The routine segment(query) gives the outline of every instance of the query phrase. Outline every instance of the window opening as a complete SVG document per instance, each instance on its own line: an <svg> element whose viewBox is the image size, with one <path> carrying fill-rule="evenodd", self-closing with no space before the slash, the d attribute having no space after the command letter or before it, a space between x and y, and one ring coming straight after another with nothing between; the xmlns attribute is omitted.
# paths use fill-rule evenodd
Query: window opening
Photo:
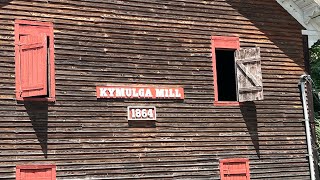
<svg viewBox="0 0 320 180"><path fill-rule="evenodd" d="M47 96L45 97L49 97L50 93L51 86L50 83L50 78L51 80L50 76L51 72L50 69L51 69L50 65L51 67L50 63L51 65L50 60L50 38L51 37L47 36L47 88L48 86L47 91Z"/></svg>
<svg viewBox="0 0 320 180"><path fill-rule="evenodd" d="M216 57L216 69L217 73L218 93L218 100L221 101L237 101L237 95L236 80L235 67L234 50L222 50L218 49L215 51Z"/></svg>

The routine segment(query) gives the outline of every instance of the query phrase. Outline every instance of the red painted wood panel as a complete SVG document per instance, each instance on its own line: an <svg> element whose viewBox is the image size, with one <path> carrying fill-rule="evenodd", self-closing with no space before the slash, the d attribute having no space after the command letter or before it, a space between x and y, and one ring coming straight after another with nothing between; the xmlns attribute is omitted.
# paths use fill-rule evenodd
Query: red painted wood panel
<svg viewBox="0 0 320 180"><path fill-rule="evenodd" d="M54 165L25 165L23 166L17 166L16 171L16 180L56 180L56 166Z"/></svg>
<svg viewBox="0 0 320 180"><path fill-rule="evenodd" d="M30 35L20 36L20 68L21 88L20 86L21 97L27 97L40 96L47 95L47 42L45 34L41 34L37 35Z"/></svg>
<svg viewBox="0 0 320 180"><path fill-rule="evenodd" d="M141 85L143 86L97 86L96 90L97 94L97 98L116 98L137 99L141 98L152 99L184 99L184 89L181 87L173 87L165 86L167 87L161 86L162 87L151 86L147 86Z"/></svg>
<svg viewBox="0 0 320 180"><path fill-rule="evenodd" d="M233 158L235 159L225 159L220 161L220 172L221 180L250 180L249 165L249 160L247 159Z"/></svg>
<svg viewBox="0 0 320 180"><path fill-rule="evenodd" d="M55 102L55 75L54 52L54 48L53 25L51 22L44 22L24 20L15 20L15 62L16 84L16 99L20 101L48 101ZM22 81L26 82L26 78L29 78L26 84L30 89L29 83L36 84L34 83L41 80L36 78L40 73L43 74L46 72L45 78L41 79L43 85L46 84L46 89L39 90L38 86L32 87L33 92L22 92ZM32 61L25 61L30 59L33 55L37 55L37 52L45 53L45 59L45 63L50 65L45 68L40 68L37 66L44 66L44 64L36 63L36 64ZM21 68L25 66L31 67L33 70L31 75L30 72L22 72ZM42 51L41 51L35 47L39 45L40 42L49 47L43 47ZM21 60L26 62L22 66ZM20 52L24 50L25 51L23 55ZM47 40L49 40L49 44L47 44ZM44 40L45 36L48 39ZM27 42L30 45L26 45ZM33 50L27 50L28 48Z"/></svg>
<svg viewBox="0 0 320 180"><path fill-rule="evenodd" d="M220 36L213 36L212 39L212 43L214 48L223 49L231 49L236 50L240 48L240 44L239 37Z"/></svg>
<svg viewBox="0 0 320 180"><path fill-rule="evenodd" d="M38 169L36 170L21 170L21 174L22 180L52 180L51 173L52 175L52 173L51 169Z"/></svg>

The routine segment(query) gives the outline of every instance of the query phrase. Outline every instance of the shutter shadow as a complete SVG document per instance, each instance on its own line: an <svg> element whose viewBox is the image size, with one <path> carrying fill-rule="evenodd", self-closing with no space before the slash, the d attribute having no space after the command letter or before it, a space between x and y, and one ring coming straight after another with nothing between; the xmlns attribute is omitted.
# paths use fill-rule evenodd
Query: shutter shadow
<svg viewBox="0 0 320 180"><path fill-rule="evenodd" d="M258 157L260 160L260 153L259 138L257 124L257 115L256 106L254 102L245 102L240 104L240 108L241 112L246 124L247 129L249 133L253 144Z"/></svg>
<svg viewBox="0 0 320 180"><path fill-rule="evenodd" d="M26 109L26 111L32 124L32 128L33 128L38 140L40 146L42 151L45 158L47 158L48 148L48 102L24 102L24 105Z"/></svg>

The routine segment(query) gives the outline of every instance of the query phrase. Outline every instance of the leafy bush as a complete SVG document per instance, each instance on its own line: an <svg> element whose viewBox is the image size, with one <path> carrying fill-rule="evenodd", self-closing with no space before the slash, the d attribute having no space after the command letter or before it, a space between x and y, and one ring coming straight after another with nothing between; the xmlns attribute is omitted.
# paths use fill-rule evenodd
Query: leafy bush
<svg viewBox="0 0 320 180"><path fill-rule="evenodd" d="M313 80L314 84L313 85L313 91L314 97L313 102L314 100L315 121L315 128L317 140L317 144L319 148L320 146L320 103L318 95L320 93L318 93L320 89L320 41L319 41L313 45L310 50L310 58L311 72L311 76Z"/></svg>

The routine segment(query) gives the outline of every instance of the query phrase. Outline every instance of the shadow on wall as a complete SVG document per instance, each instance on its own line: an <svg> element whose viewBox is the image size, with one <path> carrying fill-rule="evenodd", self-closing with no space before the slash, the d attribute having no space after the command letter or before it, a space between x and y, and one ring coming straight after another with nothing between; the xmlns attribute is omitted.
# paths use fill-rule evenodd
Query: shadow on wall
<svg viewBox="0 0 320 180"><path fill-rule="evenodd" d="M254 102L245 102L240 105L240 108L241 112L246 124L246 126L250 135L252 143L253 143L258 158L260 158L260 152L259 141L258 130L257 126L258 126L257 120L257 116L256 107Z"/></svg>
<svg viewBox="0 0 320 180"><path fill-rule="evenodd" d="M42 151L45 158L47 158L48 146L47 141L48 143L48 103L46 102L24 102L24 105L26 109L26 111L32 124L33 129L36 135Z"/></svg>
<svg viewBox="0 0 320 180"><path fill-rule="evenodd" d="M266 36L268 40L272 42L276 46L287 56L300 66L299 67L303 68L304 64L303 57L303 44L301 30L304 29L292 16L275 1L265 0L258 0L260 1L252 0L226 0L227 3L239 13L248 20L263 33L262 36ZM262 48L262 53L268 53ZM265 41L262 38L260 41L261 42ZM268 60L266 56L264 60ZM256 44L252 43L253 47ZM274 4L270 6L271 2ZM269 57L273 55L271 53L270 56ZM268 4L269 6L265 5ZM281 18L278 17L281 16Z"/></svg>
<svg viewBox="0 0 320 180"><path fill-rule="evenodd" d="M42 152L44 157L47 158L48 148L48 103L46 102L26 102L28 101L21 103L23 104L25 108L32 125L32 127L39 143ZM0 8L9 4L14 0L0 0ZM20 133L18 129L19 134L22 136L27 133L21 132Z"/></svg>
<svg viewBox="0 0 320 180"><path fill-rule="evenodd" d="M271 61L273 57L286 57L294 61L301 69L301 75L304 66L303 49L303 42L301 32L303 28L292 16L275 1L265 0L226 0L227 3L240 14L253 24L252 26L256 27L262 34L251 34L251 36L265 36L267 39L259 39L259 43L270 41L270 45L266 44L268 46L275 44L274 52L270 52L271 48L267 49L261 47L261 52L263 57L262 60L266 62ZM257 126L257 116L256 107L253 102L243 104L240 108L243 116L254 147L259 158L260 158L259 139ZM272 72L273 74L277 73L282 76L284 70L274 70L278 72ZM241 47L250 46L249 43L243 42ZM282 79L280 75L277 78L278 82L274 83L281 83ZM296 72L299 77L300 72ZM253 41L252 46L256 45ZM280 51L276 52L278 47ZM264 71L263 66L261 71ZM297 81L298 84L298 77Z"/></svg>
<svg viewBox="0 0 320 180"><path fill-rule="evenodd" d="M12 1L14 0L0 0L0 7L2 7L8 4Z"/></svg>

